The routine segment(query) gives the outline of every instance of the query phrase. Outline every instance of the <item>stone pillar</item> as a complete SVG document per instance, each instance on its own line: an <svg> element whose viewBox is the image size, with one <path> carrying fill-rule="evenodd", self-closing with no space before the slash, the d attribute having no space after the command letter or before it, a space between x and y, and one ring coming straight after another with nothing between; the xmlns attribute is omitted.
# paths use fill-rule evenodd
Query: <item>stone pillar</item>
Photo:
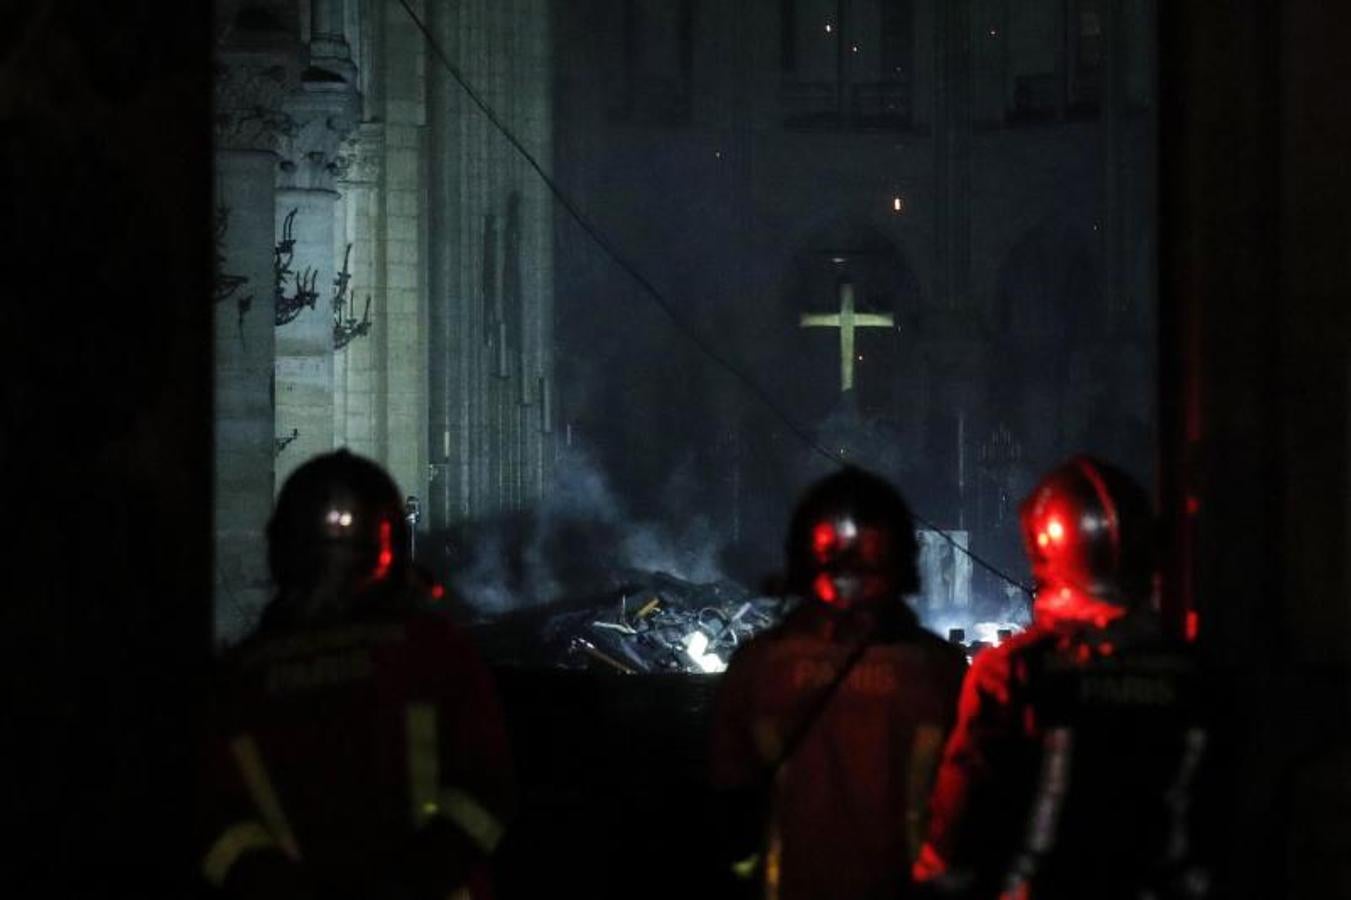
<svg viewBox="0 0 1351 900"><path fill-rule="evenodd" d="M293 296L302 282L318 293L313 308L303 308L294 319L276 328L276 435L280 439L294 438L281 450L276 462L276 484L279 488L291 471L312 456L334 449L333 374L333 300L336 268L334 227L339 143L356 123L356 95L344 81L313 77L307 72L300 91L288 97L286 108L296 125L281 143L276 212L276 240L283 240L285 219L294 211L291 236L294 241L290 275L282 286L284 296Z"/></svg>
<svg viewBox="0 0 1351 900"><path fill-rule="evenodd" d="M347 243L351 243L348 314L359 319L365 310L367 298L371 299L371 325L369 333L352 341L335 355L335 443L377 460L385 457L377 375L382 372L386 330L384 290L379 235L381 217L379 200L383 157L383 126L376 122L363 122L344 144L338 188L344 199L346 234L339 234L334 253L341 254Z"/></svg>
<svg viewBox="0 0 1351 900"><path fill-rule="evenodd" d="M438 64L427 69L428 258L430 417L426 443L435 474L432 486L429 527L436 528L518 507L541 494L544 468L544 398L551 367L552 220L548 194L525 164L463 96ZM547 7L537 0L512 0L508 3L473 0L454 7L431 7L429 23L436 37L480 93L546 168L550 160L550 70L547 49ZM394 130L398 108L391 93L389 127ZM390 201L397 196L391 180Z"/></svg>
<svg viewBox="0 0 1351 900"><path fill-rule="evenodd" d="M318 49L315 45L321 41L346 43L343 33L343 0L311 0L311 45L312 53Z"/></svg>
<svg viewBox="0 0 1351 900"><path fill-rule="evenodd" d="M356 85L356 68L351 57L351 50L344 33L344 0L314 0L311 4L311 16L310 62L313 67L338 76L349 85Z"/></svg>
<svg viewBox="0 0 1351 900"><path fill-rule="evenodd" d="M430 476L426 526L439 531L459 517L460 482L458 476L459 440L452 446L452 424L459 425L455 401L459 396L457 375L462 349L455 343L458 330L458 277L453 267L465 264L458 245L463 207L460 188L460 152L461 120L460 91L442 67L436 65L427 76L428 195L428 289L429 305L428 354L429 424L428 445ZM433 4L429 10L429 25L437 42L451 58L459 57L459 8L448 4Z"/></svg>
<svg viewBox="0 0 1351 900"><path fill-rule="evenodd" d="M553 424L546 419L552 412L546 393L552 380L553 314L553 216L552 197L544 185L523 164L517 168L522 198L522 222L521 275L523 336L521 397L523 406L523 489L526 503L541 499L547 482L546 463L548 434ZM528 147L547 170L552 168L552 99L549 18L547 4L532 0L528 25L522 29L522 47L515 53L518 119Z"/></svg>
<svg viewBox="0 0 1351 900"><path fill-rule="evenodd" d="M299 45L271 39L277 35L246 36L250 45L225 47L217 55L215 90L215 213L217 217L214 390L214 439L215 629L217 642L236 641L252 625L267 598L269 582L264 533L273 498L273 250L276 155L278 135L289 127L289 120L281 111L283 99L299 81Z"/></svg>
<svg viewBox="0 0 1351 900"><path fill-rule="evenodd" d="M345 421L347 414L347 397L345 373L342 365L345 355L338 349L336 327L338 323L337 296L339 282L346 278L347 303L343 310L344 317L351 312L351 261L348 249L349 217L350 198L340 191L340 182L335 180L335 189L339 198L333 207L332 250L335 273L329 306L334 320L333 434L334 447L345 446ZM339 176L347 157L340 153L336 158Z"/></svg>
<svg viewBox="0 0 1351 900"><path fill-rule="evenodd" d="M385 302L382 308L385 324L384 410L387 447L384 463L405 493L427 498L428 470L427 445L428 424L427 378L426 191L424 138L427 82L425 38L398 3L381 6L385 18L382 36L385 80L383 84L384 150L383 203ZM411 4L419 16L427 16L426 4L419 1Z"/></svg>

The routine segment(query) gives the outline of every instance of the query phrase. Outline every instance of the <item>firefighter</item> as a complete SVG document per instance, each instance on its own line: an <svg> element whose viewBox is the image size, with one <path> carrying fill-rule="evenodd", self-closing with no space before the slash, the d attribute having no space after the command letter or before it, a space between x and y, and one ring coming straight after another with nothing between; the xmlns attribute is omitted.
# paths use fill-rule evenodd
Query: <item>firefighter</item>
<svg viewBox="0 0 1351 900"><path fill-rule="evenodd" d="M1184 645L1165 636L1152 603L1154 579L1153 522L1148 495L1127 474L1101 461L1079 456L1047 474L1021 506L1019 520L1035 583L1032 627L978 656L963 685L957 724L946 747L933 794L928 838L915 868L915 877L934 895L994 900L1056 900L1091 897L1106 900L1199 896L1206 882L1193 860L1188 813L1208 734L1199 722L1200 684Z"/></svg>
<svg viewBox="0 0 1351 900"><path fill-rule="evenodd" d="M929 785L952 714L965 663L960 650L922 628L904 598L920 589L913 519L902 497L884 480L850 467L815 484L798 506L789 529L787 587L800 600L778 626L757 636L735 654L718 690L711 752L713 785L721 798L727 857L752 893L771 898L857 898L894 895L908 883L909 861L919 849Z"/></svg>
<svg viewBox="0 0 1351 900"><path fill-rule="evenodd" d="M341 451L317 457L297 469L284 484L268 527L269 563L277 590L255 632L223 660L206 744L201 870L207 883L225 897L480 898L488 895L487 863L504 830L514 800L504 722L488 672L467 639L438 608L443 590L411 568L404 502L389 476L369 460Z"/></svg>

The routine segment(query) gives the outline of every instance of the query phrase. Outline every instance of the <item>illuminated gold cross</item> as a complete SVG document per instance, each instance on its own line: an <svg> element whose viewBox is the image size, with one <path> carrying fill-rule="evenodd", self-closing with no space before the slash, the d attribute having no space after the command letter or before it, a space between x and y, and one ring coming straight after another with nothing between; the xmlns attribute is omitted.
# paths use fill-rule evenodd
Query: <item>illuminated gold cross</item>
<svg viewBox="0 0 1351 900"><path fill-rule="evenodd" d="M840 313L822 314L802 313L799 327L831 327L839 329L841 361L841 392L847 392L853 388L855 355L855 328L878 327L895 328L895 320L893 314L856 313L855 308L853 283L843 279L839 286Z"/></svg>

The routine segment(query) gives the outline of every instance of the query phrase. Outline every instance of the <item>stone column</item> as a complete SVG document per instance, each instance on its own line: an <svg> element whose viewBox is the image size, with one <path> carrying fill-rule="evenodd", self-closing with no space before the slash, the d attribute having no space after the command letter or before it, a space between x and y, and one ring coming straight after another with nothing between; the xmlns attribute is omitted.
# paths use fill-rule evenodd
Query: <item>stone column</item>
<svg viewBox="0 0 1351 900"><path fill-rule="evenodd" d="M435 530L445 529L458 515L462 487L458 478L459 444L459 385L457 377L463 349L456 343L458 330L459 276L452 267L466 264L458 247L462 214L460 171L462 115L460 91L439 64L427 72L428 231L428 370L429 414L428 454L430 469L427 526ZM460 8L447 4L433 4L428 11L430 28L438 43L452 59L459 57ZM452 447L452 426L456 439Z"/></svg>
<svg viewBox="0 0 1351 900"><path fill-rule="evenodd" d="M338 234L334 254L341 254L347 243L351 243L348 307L350 317L361 319L368 297L371 301L370 331L335 353L335 443L375 459L383 459L385 452L378 420L379 396L377 376L382 370L386 303L380 270L379 235L380 224L379 203L384 137L381 123L365 122L344 142L338 184L345 210L346 234Z"/></svg>
<svg viewBox="0 0 1351 900"><path fill-rule="evenodd" d="M491 210L485 123L480 116L465 118L466 132L463 169L465 215L469 218L466 260L474 260L463 268L468 278L465 287L465 298L469 321L463 332L470 341L466 354L470 367L466 387L469 392L470 409L464 451L468 466L468 492L471 516L484 516L492 511L491 432L490 425L493 399L491 395L492 349L488 340L492 323L486 307L484 249L488 241L486 214ZM487 12L481 0L466 6L467 27L464 33L462 58L469 77L485 97L488 55Z"/></svg>
<svg viewBox="0 0 1351 900"><path fill-rule="evenodd" d="M335 190L339 197L333 208L333 254L335 273L329 306L334 319L333 438L335 448L345 446L345 421L347 413L347 397L345 373L343 364L345 355L339 351L336 327L338 323L337 296L339 282L346 278L347 303L343 311L344 315L350 313L351 301L351 259L348 250L350 196L342 189L341 182L335 179ZM339 179L347 157L340 152L335 158Z"/></svg>
<svg viewBox="0 0 1351 900"><path fill-rule="evenodd" d="M273 307L273 251L276 151L279 135L289 128L289 119L281 112L283 99L299 82L299 44L285 42L283 34L244 35L217 54L215 89L215 174L216 256L214 436L215 629L217 642L236 641L253 624L267 597L269 583L264 533L273 498L274 419L272 389L274 344Z"/></svg>
<svg viewBox="0 0 1351 900"><path fill-rule="evenodd" d="M344 0L314 0L311 4L311 17L310 62L313 67L338 76L349 85L356 85L357 71L351 57L351 50L344 33Z"/></svg>
<svg viewBox="0 0 1351 900"><path fill-rule="evenodd" d="M318 293L312 308L303 308L293 320L278 326L276 334L276 434L280 440L291 439L276 459L276 483L278 488L295 468L314 455L330 451L334 448L333 299L336 268L334 227L339 143L356 124L357 94L343 81L330 77L315 77L311 69L302 81L301 90L288 98L286 108L296 125L281 143L275 223L278 243L284 239L285 222L293 211L291 274L283 281L281 303L303 284Z"/></svg>
<svg viewBox="0 0 1351 900"><path fill-rule="evenodd" d="M552 425L544 419L550 412L545 394L552 376L553 264L553 232L552 199L544 185L519 160L514 170L521 194L521 244L522 344L520 398L522 406L522 495L527 503L540 499L546 482L545 459L547 432ZM547 170L552 168L551 63L549 56L549 18L545 4L532 0L524 5L529 10L528 23L519 33L519 44L513 53L516 113L515 118L526 145Z"/></svg>
<svg viewBox="0 0 1351 900"><path fill-rule="evenodd" d="M384 120L383 187L384 303L382 308L386 362L383 372L386 455L383 461L405 493L427 498L428 470L427 445L427 295L425 254L427 185L424 134L427 84L425 39L397 2L382 6L384 18L382 54L385 58L382 113ZM425 2L411 3L420 16L428 15Z"/></svg>

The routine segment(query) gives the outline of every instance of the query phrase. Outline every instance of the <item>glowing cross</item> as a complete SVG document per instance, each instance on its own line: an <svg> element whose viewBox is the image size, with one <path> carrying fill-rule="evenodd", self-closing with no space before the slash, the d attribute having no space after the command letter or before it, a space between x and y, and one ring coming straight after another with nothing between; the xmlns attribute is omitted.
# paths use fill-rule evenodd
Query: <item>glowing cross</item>
<svg viewBox="0 0 1351 900"><path fill-rule="evenodd" d="M895 328L895 320L892 314L855 313L854 286L849 280L842 280L839 285L840 313L822 314L802 313L799 327L833 327L839 329L841 361L841 393L848 392L854 387L855 333L856 328L873 327Z"/></svg>

